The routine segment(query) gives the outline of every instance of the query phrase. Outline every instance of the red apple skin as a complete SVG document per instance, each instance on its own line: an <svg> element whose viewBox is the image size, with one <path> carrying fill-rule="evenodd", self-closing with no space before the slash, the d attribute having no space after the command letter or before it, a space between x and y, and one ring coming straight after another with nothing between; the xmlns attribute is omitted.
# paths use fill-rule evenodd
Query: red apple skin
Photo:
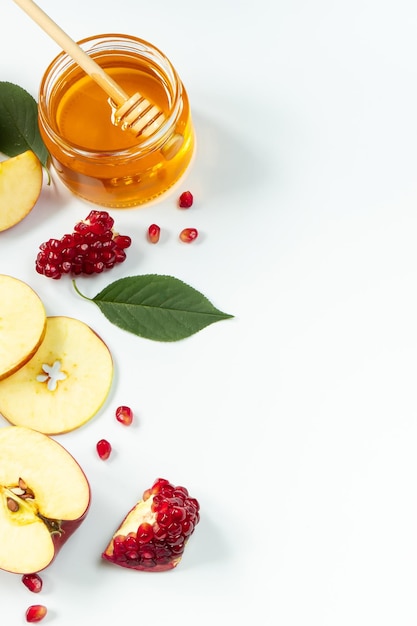
<svg viewBox="0 0 417 626"><path fill-rule="evenodd" d="M52 539L54 546L54 556L52 560L46 567L48 567L55 559L62 548L66 543L71 536L79 527L86 518L90 508L91 496L91 490L90 493L90 501L86 510L83 515L79 518L75 520L62 520L60 524L61 533L52 533Z"/></svg>

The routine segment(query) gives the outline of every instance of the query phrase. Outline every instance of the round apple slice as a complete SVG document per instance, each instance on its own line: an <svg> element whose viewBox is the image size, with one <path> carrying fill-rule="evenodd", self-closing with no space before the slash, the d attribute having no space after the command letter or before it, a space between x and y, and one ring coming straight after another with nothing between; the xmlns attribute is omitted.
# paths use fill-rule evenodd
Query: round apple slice
<svg viewBox="0 0 417 626"><path fill-rule="evenodd" d="M14 372L31 359L40 345L44 337L46 329L46 313L42 301L29 285L14 277L7 275L0 275L0 381Z"/></svg>
<svg viewBox="0 0 417 626"><path fill-rule="evenodd" d="M0 429L0 535L4 540L0 542L0 568L13 573L26 574L41 571L52 562L60 549L85 518L89 508L91 492L88 481L82 469L69 452L60 444L44 434L23 427L9 426Z"/></svg>
<svg viewBox="0 0 417 626"><path fill-rule="evenodd" d="M42 166L37 156L30 149L18 155L0 162L0 232L8 229L20 222L26 217L35 205L40 195L43 183L43 177Z"/></svg>
<svg viewBox="0 0 417 626"><path fill-rule="evenodd" d="M11 424L31 428L45 434L55 435L71 431L83 425L96 414L103 404L110 390L113 376L113 360L107 345L88 325L76 319L64 316L47 317L47 326L44 339L36 353L26 364L13 374L0 382L0 412Z"/></svg>

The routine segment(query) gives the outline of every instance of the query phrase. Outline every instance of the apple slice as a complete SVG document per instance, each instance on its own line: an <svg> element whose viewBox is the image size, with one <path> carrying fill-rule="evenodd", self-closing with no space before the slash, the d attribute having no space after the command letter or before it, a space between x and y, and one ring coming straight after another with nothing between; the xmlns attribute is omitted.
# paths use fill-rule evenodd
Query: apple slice
<svg viewBox="0 0 417 626"><path fill-rule="evenodd" d="M101 557L119 566L136 570L158 572L165 571L175 568L181 560L186 545L200 518L198 500L189 496L188 490L181 486L175 486L165 479L160 478L155 481L153 485L143 493L143 497L130 511L114 534Z"/></svg>
<svg viewBox="0 0 417 626"><path fill-rule="evenodd" d="M59 434L71 431L81 426L94 416L102 406L111 388L113 373L113 360L107 345L88 325L76 319L63 316L47 317L47 326L44 340L32 358L12 375L0 381L0 412L12 425L25 426L46 434Z"/></svg>
<svg viewBox="0 0 417 626"><path fill-rule="evenodd" d="M44 306L38 295L32 289L29 285L11 276L0 274L0 381L14 372L31 359L43 340L46 329L46 314Z"/></svg>
<svg viewBox="0 0 417 626"><path fill-rule="evenodd" d="M22 427L11 426L0 428L0 538L0 569L19 574L28 574L41 571L53 561L60 549L85 518L89 508L91 494L89 483L83 471L77 462L62 445L44 434Z"/></svg>
<svg viewBox="0 0 417 626"><path fill-rule="evenodd" d="M43 175L42 166L36 155L30 149L16 156L12 157L0 162L0 232L8 229L20 222L26 217L35 205L40 195L43 183Z"/></svg>

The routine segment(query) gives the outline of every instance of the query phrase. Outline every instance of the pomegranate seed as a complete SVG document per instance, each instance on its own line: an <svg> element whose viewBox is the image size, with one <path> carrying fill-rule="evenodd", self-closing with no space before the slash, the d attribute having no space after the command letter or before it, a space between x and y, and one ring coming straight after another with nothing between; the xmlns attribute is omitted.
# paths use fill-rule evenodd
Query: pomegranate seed
<svg viewBox="0 0 417 626"><path fill-rule="evenodd" d="M165 479L158 478L150 488L145 490L143 494L142 502L137 504L138 510L148 499L152 498L150 509L154 515L154 522L149 521L149 506L146 515L142 513L133 519L129 528L130 532L124 535L117 531L102 557L124 567L140 570L164 571L176 566L184 551L186 543L193 532L200 519L198 501L188 495L188 491L182 487L173 485Z"/></svg>
<svg viewBox="0 0 417 626"><path fill-rule="evenodd" d="M148 229L148 240L152 243L156 243L159 241L160 235L160 228L159 226L155 224L151 224Z"/></svg>
<svg viewBox="0 0 417 626"><path fill-rule="evenodd" d="M179 203L179 207L184 208L189 208L192 206L193 202L193 196L191 192L189 191L185 191L180 195L178 203Z"/></svg>
<svg viewBox="0 0 417 626"><path fill-rule="evenodd" d="M131 425L133 418L133 412L131 408L126 406L119 406L116 410L115 415L116 413L116 419L122 424L127 426Z"/></svg>
<svg viewBox="0 0 417 626"><path fill-rule="evenodd" d="M99 455L100 459L104 460L108 459L111 453L112 449L111 445L107 440L103 439L99 441L98 442L96 446L98 455Z"/></svg>
<svg viewBox="0 0 417 626"><path fill-rule="evenodd" d="M180 240L186 243L190 243L194 241L198 236L198 232L197 229L193 228L186 228L181 231L179 236Z"/></svg>
<svg viewBox="0 0 417 626"><path fill-rule="evenodd" d="M116 235L113 239L116 244L119 248L125 249L131 246L131 239L129 236L123 235Z"/></svg>
<svg viewBox="0 0 417 626"><path fill-rule="evenodd" d="M41 591L43 582L41 578L38 574L34 573L32 574L26 574L22 576L22 582L30 591L34 593L38 593Z"/></svg>
<svg viewBox="0 0 417 626"><path fill-rule="evenodd" d="M41 621L45 617L47 613L47 608L42 605L31 605L26 612L26 621L32 623Z"/></svg>
<svg viewBox="0 0 417 626"><path fill-rule="evenodd" d="M113 232L114 219L105 211L96 211L92 210L86 219L76 224L71 234L66 234L60 239L51 239L41 244L36 259L35 268L38 273L54 279L60 279L63 274L78 275L82 274L89 275L102 272L125 260L126 254L125 250L131 245L131 238L126 235L121 235Z"/></svg>

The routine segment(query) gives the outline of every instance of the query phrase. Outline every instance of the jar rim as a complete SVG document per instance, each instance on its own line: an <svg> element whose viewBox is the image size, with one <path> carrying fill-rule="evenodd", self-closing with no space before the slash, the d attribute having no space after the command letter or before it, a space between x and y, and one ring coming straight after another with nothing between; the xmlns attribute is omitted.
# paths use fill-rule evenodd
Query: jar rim
<svg viewBox="0 0 417 626"><path fill-rule="evenodd" d="M90 150L68 141L54 129L49 120L48 109L48 90L56 82L63 71L78 65L64 50L57 54L48 65L43 75L39 89L38 108L38 114L44 130L48 135L51 141L59 145L60 149L82 159L89 159L99 156L104 160L130 158L141 155L145 152L163 147L164 143L169 140L172 128L181 112L181 105L183 86L178 74L168 57L155 45L143 39L133 35L118 33L105 33L85 37L77 42L87 53L93 55L97 53L114 50L134 53L138 56L152 60L164 77L169 85L172 98L170 110L160 128L138 144L123 149L101 150Z"/></svg>

